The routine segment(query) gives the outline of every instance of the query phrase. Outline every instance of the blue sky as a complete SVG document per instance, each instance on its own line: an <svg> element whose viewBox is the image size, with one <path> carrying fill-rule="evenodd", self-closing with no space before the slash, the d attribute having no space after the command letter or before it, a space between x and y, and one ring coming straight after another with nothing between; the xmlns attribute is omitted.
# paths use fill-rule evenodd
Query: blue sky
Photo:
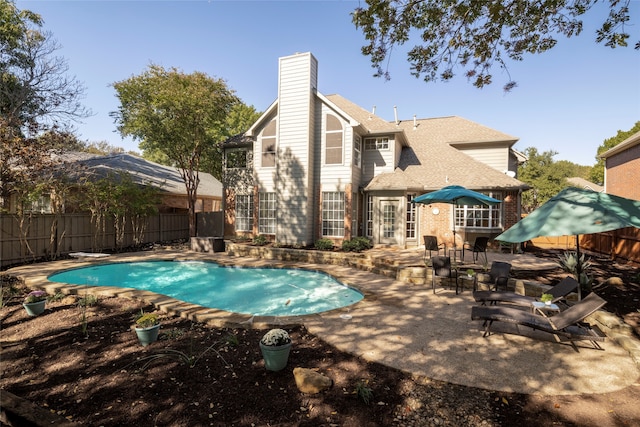
<svg viewBox="0 0 640 427"><path fill-rule="evenodd" d="M300 52L312 52L319 62L319 91L326 95L337 93L368 110L376 106L376 115L393 121L395 105L400 119L460 116L519 138L516 149L535 147L541 152L553 150L559 153L553 158L592 166L599 145L619 130L628 131L640 117L640 53L631 47L615 50L594 43L594 30L609 11L601 6L591 12L581 37L560 40L557 46L546 54L525 57L524 61L508 63L511 78L519 85L506 95L501 88L509 79L499 68L494 70L493 85L477 90L462 75L449 82L427 83L410 75L405 52L411 45L395 51L389 64L391 81L375 78L368 58L359 53L365 37L351 22L350 12L358 6L358 1L159 1L23 0L15 2L18 8L31 10L43 16L45 30L50 31L62 47L57 53L68 61L69 73L86 85L86 96L82 103L95 114L77 126L81 140L107 141L112 145L138 151L137 143L120 137L109 115L119 104L112 83L143 73L152 62L166 68L175 67L187 73L199 71L224 80L245 103L262 112L276 99L278 58ZM632 23L629 27L633 45L640 37L640 1L631 0Z"/></svg>

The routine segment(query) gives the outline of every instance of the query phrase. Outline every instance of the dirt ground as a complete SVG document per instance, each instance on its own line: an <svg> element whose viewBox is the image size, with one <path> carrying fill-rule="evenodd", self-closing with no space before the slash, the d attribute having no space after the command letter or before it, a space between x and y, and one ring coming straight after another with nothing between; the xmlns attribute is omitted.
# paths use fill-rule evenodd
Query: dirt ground
<svg viewBox="0 0 640 427"><path fill-rule="evenodd" d="M294 344L287 368L279 373L265 370L258 343L265 330L218 329L160 313L162 326L160 340L144 348L139 345L132 326L136 314L155 310L136 301L120 298L103 298L89 306L73 295L48 303L47 310L41 316L29 317L21 305L24 289L5 302L0 312L1 375L0 392L7 391L83 426L426 426L436 425L459 426L627 426L640 425L640 384L613 393L583 396L533 396L484 390L413 377L406 373L344 353L307 332L304 327L287 328ZM640 334L640 272L637 267L595 259L595 285L593 290L608 301L605 309L625 319ZM318 395L305 395L298 391L291 371L297 366L315 369L331 378L334 383L330 389ZM513 276L543 281L562 276L562 270L538 272L540 277L514 270ZM621 284L604 283L609 276L622 278ZM557 257L555 252L540 252L538 256Z"/></svg>

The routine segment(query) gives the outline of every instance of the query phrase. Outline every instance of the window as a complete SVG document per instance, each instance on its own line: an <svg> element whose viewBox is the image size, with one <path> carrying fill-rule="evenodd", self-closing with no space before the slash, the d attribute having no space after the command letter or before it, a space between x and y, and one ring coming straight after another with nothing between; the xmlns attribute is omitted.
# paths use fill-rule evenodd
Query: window
<svg viewBox="0 0 640 427"><path fill-rule="evenodd" d="M52 213L52 207L50 194L40 194L36 199L26 202L24 208L25 212L39 213L44 214L48 213Z"/></svg>
<svg viewBox="0 0 640 427"><path fill-rule="evenodd" d="M416 216L417 208L415 203L412 203L412 201L415 197L414 194L407 195L406 218L406 239L416 239Z"/></svg>
<svg viewBox="0 0 640 427"><path fill-rule="evenodd" d="M260 193L259 204L259 217L258 232L261 234L275 234L276 228L276 194L273 192L268 192L264 193Z"/></svg>
<svg viewBox="0 0 640 427"><path fill-rule="evenodd" d="M361 167L361 140L359 136L354 136L353 146L354 146L353 160L353 164L358 167Z"/></svg>
<svg viewBox="0 0 640 427"><path fill-rule="evenodd" d="M365 150L387 150L389 147L389 138L385 137L381 137L377 138L365 138Z"/></svg>
<svg viewBox="0 0 640 427"><path fill-rule="evenodd" d="M476 206L464 206L455 206L455 221L457 227L478 228L493 229L500 228L502 224L501 217L501 205L491 206L482 205ZM502 201L502 194L498 193L483 193L497 199Z"/></svg>
<svg viewBox="0 0 640 427"><path fill-rule="evenodd" d="M235 224L236 231L253 231L253 195L237 195L236 198L236 226Z"/></svg>
<svg viewBox="0 0 640 427"><path fill-rule="evenodd" d="M275 167L276 147L276 120L274 119L265 127L262 133L261 143L262 145L262 158L261 167Z"/></svg>
<svg viewBox="0 0 640 427"><path fill-rule="evenodd" d="M322 192L322 236L333 236L340 237L344 236L345 198L345 192Z"/></svg>
<svg viewBox="0 0 640 427"><path fill-rule="evenodd" d="M342 125L338 118L332 115L326 115L326 128L325 137L326 143L325 160L325 164L342 164L343 160L342 158L343 144L343 130Z"/></svg>
<svg viewBox="0 0 640 427"><path fill-rule="evenodd" d="M226 152L226 165L225 165L227 169L237 168L241 168L243 169L247 167L247 150L230 150Z"/></svg>
<svg viewBox="0 0 640 427"><path fill-rule="evenodd" d="M366 224L366 236L368 237L372 237L373 235L373 197L371 196L367 196L367 201Z"/></svg>

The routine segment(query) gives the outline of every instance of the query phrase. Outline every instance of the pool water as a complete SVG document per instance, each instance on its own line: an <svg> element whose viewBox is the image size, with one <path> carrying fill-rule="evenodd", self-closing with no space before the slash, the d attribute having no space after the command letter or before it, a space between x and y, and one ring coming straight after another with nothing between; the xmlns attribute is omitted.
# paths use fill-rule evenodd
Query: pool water
<svg viewBox="0 0 640 427"><path fill-rule="evenodd" d="M213 262L151 261L147 262L114 263L74 269L54 274L48 277L49 281L69 284L99 286L112 286L145 290L168 296L186 302L237 313L265 316L284 316L313 314L351 305L361 300L364 296L359 292L342 284L330 275L320 272L297 269L233 267L221 266Z"/></svg>

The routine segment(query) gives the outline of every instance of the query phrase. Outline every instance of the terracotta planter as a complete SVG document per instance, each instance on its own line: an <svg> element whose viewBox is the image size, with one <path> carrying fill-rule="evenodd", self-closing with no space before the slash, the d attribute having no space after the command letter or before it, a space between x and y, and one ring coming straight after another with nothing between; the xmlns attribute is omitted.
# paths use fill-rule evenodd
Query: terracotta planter
<svg viewBox="0 0 640 427"><path fill-rule="evenodd" d="M143 328L136 327L135 330L140 343L143 347L148 345L153 342L157 341L159 333L160 323L151 327Z"/></svg>
<svg viewBox="0 0 640 427"><path fill-rule="evenodd" d="M287 364L290 351L292 343L285 344L280 346L269 346L265 345L260 342L260 347L265 363L265 369L272 371L279 371L285 368Z"/></svg>
<svg viewBox="0 0 640 427"><path fill-rule="evenodd" d="M43 301L39 301L31 303L23 303L23 306L28 314L28 315L32 316L36 316L43 313L45 309L46 300L41 300Z"/></svg>

